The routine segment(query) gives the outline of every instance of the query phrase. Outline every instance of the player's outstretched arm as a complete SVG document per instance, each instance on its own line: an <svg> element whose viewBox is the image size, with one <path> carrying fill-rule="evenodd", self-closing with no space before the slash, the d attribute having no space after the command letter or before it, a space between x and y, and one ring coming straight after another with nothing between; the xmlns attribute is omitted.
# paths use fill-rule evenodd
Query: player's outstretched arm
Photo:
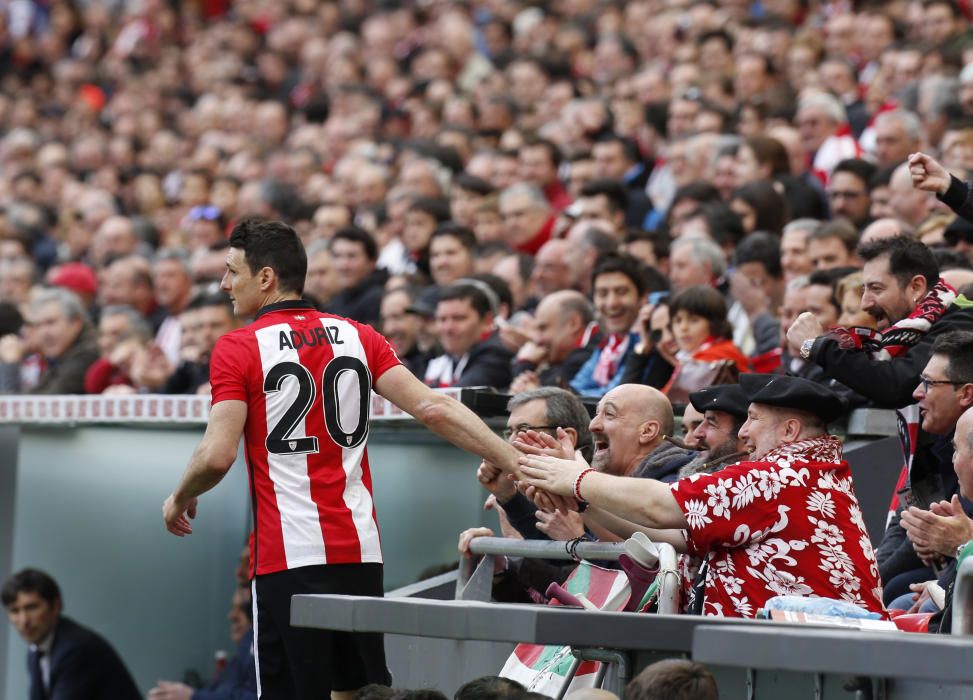
<svg viewBox="0 0 973 700"><path fill-rule="evenodd" d="M396 366L384 373L375 383L375 390L381 395L422 423L432 431L464 450L476 454L509 474L516 474L519 452L493 432L483 421L459 401L434 391L422 383L405 366Z"/></svg>
<svg viewBox="0 0 973 700"><path fill-rule="evenodd" d="M182 536L193 532L188 519L195 517L196 498L218 484L235 461L247 416L247 403L237 400L225 400L215 404L212 408L204 436L194 452L179 485L163 504L163 513L166 527L173 535Z"/></svg>

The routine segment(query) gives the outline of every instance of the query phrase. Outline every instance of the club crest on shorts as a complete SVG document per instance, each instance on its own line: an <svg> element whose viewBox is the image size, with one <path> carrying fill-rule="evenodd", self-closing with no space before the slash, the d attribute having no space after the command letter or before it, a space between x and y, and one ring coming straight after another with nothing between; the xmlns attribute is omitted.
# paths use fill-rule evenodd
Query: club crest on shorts
<svg viewBox="0 0 973 700"><path fill-rule="evenodd" d="M288 444L292 452L293 451L295 450L297 446L297 442L295 441L289 441Z"/></svg>

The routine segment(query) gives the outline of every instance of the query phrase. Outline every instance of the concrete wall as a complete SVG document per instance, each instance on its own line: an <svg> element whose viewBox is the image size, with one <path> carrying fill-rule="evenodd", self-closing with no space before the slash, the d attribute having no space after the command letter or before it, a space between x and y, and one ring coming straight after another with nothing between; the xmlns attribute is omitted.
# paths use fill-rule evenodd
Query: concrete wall
<svg viewBox="0 0 973 700"><path fill-rule="evenodd" d="M234 584L233 571L250 527L249 500L245 465L240 460L220 485L202 498L193 536L181 539L167 534L161 520L161 504L177 482L202 432L201 425L181 428L133 427L26 427L20 430L8 426L0 431L0 579L28 565L50 572L62 586L67 614L109 638L126 662L144 693L159 679L180 680L185 669L198 669L205 678L212 672L214 650L231 648L226 617ZM456 449L408 421L373 425L369 453L386 561L386 589L410 583L431 566L457 562L456 541L459 530L489 521L481 507L485 495L473 476L479 460ZM28 697L24 644L9 625L0 637L0 695L9 700Z"/></svg>

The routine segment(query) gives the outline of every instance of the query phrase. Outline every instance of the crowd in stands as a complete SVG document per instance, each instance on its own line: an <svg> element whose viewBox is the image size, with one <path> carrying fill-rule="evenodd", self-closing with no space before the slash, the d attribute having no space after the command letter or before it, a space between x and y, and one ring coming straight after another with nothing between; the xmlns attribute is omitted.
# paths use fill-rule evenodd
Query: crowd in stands
<svg viewBox="0 0 973 700"><path fill-rule="evenodd" d="M778 456L788 441L766 444L743 424L756 420L750 401L781 411L801 410L753 377L795 375L820 388L794 390L820 412L796 418L794 440L808 438L823 462L840 462L825 425L861 405L898 410L906 465L890 525L874 556L866 540L847 569L831 569L833 589L869 608L949 609L957 547L973 537L973 240L967 181L973 179L973 9L958 0L859 2L636 0L625 1L421 3L212 0L195 3L18 0L0 14L0 392L36 394L209 393L208 358L218 338L241 324L222 285L231 227L248 218L280 219L295 227L308 253L305 296L323 310L379 328L411 371L432 387L488 386L513 395L508 436L556 453L537 431L574 448L605 477L721 488L718 474L746 453ZM539 509L487 463L477 474L505 515L506 535L562 539L622 536L611 512L671 534L665 522L644 519L613 497L642 489L587 476L595 516ZM724 614L753 615L717 571L699 579ZM554 496L578 496L583 475L562 495L549 456L527 457L530 477ZM948 172L944 187L926 187L909 154L930 153ZM515 597L533 588L537 570L503 569ZM673 405L687 404L684 444L673 444ZM881 602L863 587L869 577L885 586ZM599 402L591 424L577 397ZM797 581L769 586L807 593Z"/></svg>

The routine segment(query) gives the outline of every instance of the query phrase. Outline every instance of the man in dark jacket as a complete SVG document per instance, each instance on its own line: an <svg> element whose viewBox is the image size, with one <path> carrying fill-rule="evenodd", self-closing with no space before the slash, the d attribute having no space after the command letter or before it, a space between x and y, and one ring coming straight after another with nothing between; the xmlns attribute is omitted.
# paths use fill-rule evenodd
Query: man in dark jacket
<svg viewBox="0 0 973 700"><path fill-rule="evenodd" d="M31 303L30 317L37 351L43 359L44 367L37 384L28 390L34 394L83 394L85 372L99 357L95 331L80 300L74 293L62 288L54 288L40 292ZM20 363L26 352L26 346L21 342L4 354L0 370L0 384L5 392L18 393L24 388L20 386Z"/></svg>
<svg viewBox="0 0 973 700"><path fill-rule="evenodd" d="M594 344L591 332L594 310L590 302L579 291L565 290L552 293L542 299L535 312L536 336L522 347L518 353L513 366L514 382L511 387L511 393L518 393L542 386L568 387L570 381L594 351Z"/></svg>
<svg viewBox="0 0 973 700"><path fill-rule="evenodd" d="M341 285L341 290L330 301L324 311L375 326L379 319L379 311L385 283L388 279L388 273L383 269L377 269L378 249L374 238L366 231L357 227L347 227L338 230L331 239L330 248L334 266Z"/></svg>
<svg viewBox="0 0 973 700"><path fill-rule="evenodd" d="M459 282L443 289L437 302L435 319L438 339L444 353L428 362L424 379L426 384L432 387L473 386L485 386L505 389L510 383L513 354L501 344L494 329L495 313L487 294L473 283Z"/></svg>
<svg viewBox="0 0 973 700"><path fill-rule="evenodd" d="M31 683L29 700L98 700L109 698L120 700L138 700L141 696L127 668L109 643L98 635L62 615L62 600L58 584L46 573L32 569L25 569L13 575L4 583L0 597L11 621L29 647L28 662Z"/></svg>

